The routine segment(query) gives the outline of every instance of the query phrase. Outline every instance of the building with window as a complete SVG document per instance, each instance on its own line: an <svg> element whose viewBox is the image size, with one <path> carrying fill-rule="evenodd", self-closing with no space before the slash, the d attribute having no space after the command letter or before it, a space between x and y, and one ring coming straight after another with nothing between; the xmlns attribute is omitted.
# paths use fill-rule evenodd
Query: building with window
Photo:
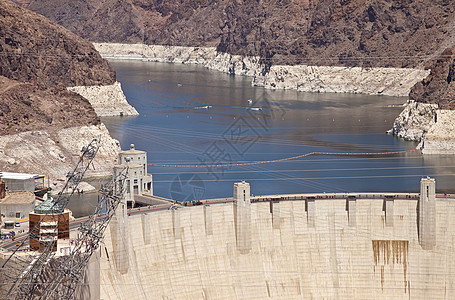
<svg viewBox="0 0 455 300"><path fill-rule="evenodd" d="M23 192L25 191L34 192L36 188L40 188L44 187L44 175L33 174L19 173L4 172L0 172L0 178L2 178L5 183L7 191L12 192Z"/></svg>
<svg viewBox="0 0 455 300"><path fill-rule="evenodd" d="M31 250L41 251L50 244L52 245L52 251L57 251L58 240L69 240L70 227L69 224L71 214L68 209L63 209L55 205L52 199L48 199L43 202L34 209L29 215L29 232L31 233L29 241Z"/></svg>
<svg viewBox="0 0 455 300"><path fill-rule="evenodd" d="M119 152L119 164L114 167L114 176L117 176L127 165L129 169L128 174L126 182L126 200L134 205L134 195L153 195L153 188L152 175L147 173L147 153L144 151L136 150L134 144L131 144L129 150Z"/></svg>
<svg viewBox="0 0 455 300"><path fill-rule="evenodd" d="M30 192L16 192L12 193L4 193L5 197L0 200L0 223L3 228L5 223L9 224L13 224L22 220L26 220L29 216L29 212L35 208L35 197L34 193Z"/></svg>

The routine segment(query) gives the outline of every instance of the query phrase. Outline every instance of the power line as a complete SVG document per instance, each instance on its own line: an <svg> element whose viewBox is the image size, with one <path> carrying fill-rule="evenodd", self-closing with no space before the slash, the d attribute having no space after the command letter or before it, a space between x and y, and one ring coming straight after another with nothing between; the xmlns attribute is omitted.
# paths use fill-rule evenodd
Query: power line
<svg viewBox="0 0 455 300"><path fill-rule="evenodd" d="M222 167L229 167L246 166L264 164L280 162L292 160L306 157L311 156L372 156L395 155L413 152L420 151L420 149L415 149L413 150L409 150L390 152L385 152L363 153L343 153L317 152L313 152L296 156L285 158L273 160L265 161L260 161L243 163L223 164L208 164L188 165L166 164L162 164L148 163L147 165L158 167L188 168L208 168L215 167L213 168Z"/></svg>

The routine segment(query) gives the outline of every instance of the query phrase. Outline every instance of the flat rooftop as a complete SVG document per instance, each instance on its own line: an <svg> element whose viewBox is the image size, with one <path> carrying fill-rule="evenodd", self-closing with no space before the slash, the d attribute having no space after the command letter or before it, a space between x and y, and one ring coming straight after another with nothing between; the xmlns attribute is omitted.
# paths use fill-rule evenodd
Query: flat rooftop
<svg viewBox="0 0 455 300"><path fill-rule="evenodd" d="M11 179L24 180L34 178L32 179L40 178L44 178L44 175L34 174L19 173L5 172L0 172L0 177L4 179Z"/></svg>
<svg viewBox="0 0 455 300"><path fill-rule="evenodd" d="M129 150L125 150L120 152L121 154L132 155L143 154L147 152L139 150L131 149Z"/></svg>
<svg viewBox="0 0 455 300"><path fill-rule="evenodd" d="M8 193L5 198L0 200L0 204L28 204L34 201L35 201L35 197L34 193L30 192L14 192L12 193Z"/></svg>

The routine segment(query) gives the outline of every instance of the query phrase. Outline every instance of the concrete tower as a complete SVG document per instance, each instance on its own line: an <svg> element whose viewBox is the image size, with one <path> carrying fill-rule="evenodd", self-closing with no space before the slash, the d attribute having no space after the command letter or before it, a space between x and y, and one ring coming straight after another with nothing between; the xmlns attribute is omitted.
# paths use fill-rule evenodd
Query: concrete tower
<svg viewBox="0 0 455 300"><path fill-rule="evenodd" d="M420 195L418 212L418 216L419 242L424 250L431 250L435 246L436 240L436 220L435 203L436 199L435 188L435 179L427 177L421 179L420 188Z"/></svg>
<svg viewBox="0 0 455 300"><path fill-rule="evenodd" d="M128 165L130 169L128 176L128 181L131 188L127 190L128 198L133 198L133 194L138 195L146 194L153 195L152 175L147 173L147 153L144 151L136 150L134 144L131 144L129 150L119 152L119 165L123 166Z"/></svg>
<svg viewBox="0 0 455 300"><path fill-rule="evenodd" d="M243 182L238 183L234 183L234 218L236 241L237 249L242 253L248 253L251 248L251 208L250 191L250 187L249 183Z"/></svg>

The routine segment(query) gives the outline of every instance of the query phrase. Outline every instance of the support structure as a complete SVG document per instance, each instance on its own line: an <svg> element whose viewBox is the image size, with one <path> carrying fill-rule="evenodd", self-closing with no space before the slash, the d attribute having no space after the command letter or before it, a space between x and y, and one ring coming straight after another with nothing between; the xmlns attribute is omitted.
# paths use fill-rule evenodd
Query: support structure
<svg viewBox="0 0 455 300"><path fill-rule="evenodd" d="M128 169L126 168L121 172L108 184L100 189L100 198L94 213L80 225L78 235L71 247L69 255L54 260L54 245L58 241L54 238L43 240L43 247L39 247L40 253L31 252L31 256L17 255L18 247L1 267L0 277L3 283L9 283L1 285L2 292L6 290L6 297L1 293L2 298L11 299L34 299L38 297L42 299L71 299L83 280L92 255L96 252L104 236L104 232L112 218L119 204L125 193L125 185ZM65 208L71 196L74 192L99 149L98 141L94 139L88 146L83 148L81 157L75 169L67 175L68 178L64 188L55 200L49 199L40 205L40 211L49 214L62 216ZM90 297L96 299L100 292L94 287L90 287ZM94 266L88 268L92 271L96 282L96 255L95 253ZM38 239L41 245L41 240L33 234L38 230L31 230L28 239ZM59 217L56 225L52 228L58 229L63 217ZM44 217L36 226L42 227L42 222L47 222ZM50 235L55 238L59 231ZM69 194L63 193L69 190Z"/></svg>
<svg viewBox="0 0 455 300"><path fill-rule="evenodd" d="M348 221L348 225L352 227L355 227L356 225L356 197L354 196L350 196L346 199L347 203Z"/></svg>
<svg viewBox="0 0 455 300"><path fill-rule="evenodd" d="M234 183L234 206L234 218L236 241L237 249L240 253L244 254L248 253L251 249L251 208L250 191L250 187L249 183L243 182L238 183Z"/></svg>
<svg viewBox="0 0 455 300"><path fill-rule="evenodd" d="M422 178L420 184L420 197L418 207L418 220L419 238L419 242L423 250L432 250L436 243L436 207L435 180L432 178L426 177L428 178Z"/></svg>
<svg viewBox="0 0 455 300"><path fill-rule="evenodd" d="M50 285L43 286L42 283L45 279L45 268L51 268L51 261L55 254L58 232L59 228L64 221L64 211L71 197L83 178L85 173L99 150L99 140L93 139L88 145L82 148L80 158L74 169L67 174L67 179L63 188L55 199L48 199L39 205L35 210L38 209L40 213L57 216L51 227L52 232L46 232L46 236L37 235L38 232L42 233L41 226L43 222L48 222L44 217L39 219L30 230L27 238L32 241L37 241L39 252L28 255L22 255L19 250L24 246L24 243L19 244L12 253L5 261L0 269L0 277L6 284L1 286L0 294L6 294L6 299L30 299L34 297L35 293L39 294L43 294L43 289L48 289ZM81 279L70 272L68 275L74 278Z"/></svg>
<svg viewBox="0 0 455 300"><path fill-rule="evenodd" d="M280 229L280 212L279 201L277 200L271 200L270 203L270 212L272 215L272 228L275 229Z"/></svg>
<svg viewBox="0 0 455 300"><path fill-rule="evenodd" d="M125 185L128 169L124 169L118 176L114 177L110 183L100 189L100 199L94 213L85 221L80 225L78 236L74 243L75 244L70 253L62 262L58 264L56 278L43 287L42 299L71 299L74 293L84 276L88 264L91 257L98 249L104 237L104 232L114 215L121 200L124 199L125 189ZM128 243L124 238L124 243Z"/></svg>
<svg viewBox="0 0 455 300"><path fill-rule="evenodd" d="M394 214L393 210L394 204L394 197L392 196L385 196L384 201L385 222L385 224L388 228L389 227L393 226L393 218Z"/></svg>
<svg viewBox="0 0 455 300"><path fill-rule="evenodd" d="M307 226L310 228L314 228L315 226L315 215L316 217L315 209L315 198L313 197L309 197L306 199L306 203L307 221Z"/></svg>

